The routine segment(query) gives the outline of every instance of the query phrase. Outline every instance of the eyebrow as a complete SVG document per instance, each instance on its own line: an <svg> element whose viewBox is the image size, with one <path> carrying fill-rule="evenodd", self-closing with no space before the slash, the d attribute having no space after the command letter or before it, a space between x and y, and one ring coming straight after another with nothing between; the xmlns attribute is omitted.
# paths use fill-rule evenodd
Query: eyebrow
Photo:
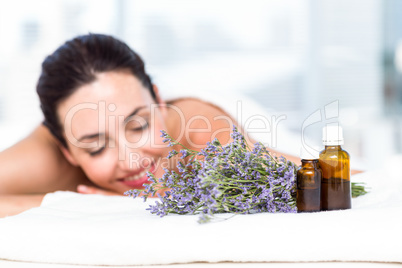
<svg viewBox="0 0 402 268"><path fill-rule="evenodd" d="M131 112L124 120L124 123L128 123L126 122L130 120L130 118L137 114L140 110L147 107L145 104L144 106L142 106L138 107ZM102 135L104 134L99 133L95 133L93 134L89 134L85 135L78 139L80 142L87 139L92 139Z"/></svg>
<svg viewBox="0 0 402 268"><path fill-rule="evenodd" d="M132 117L138 113L138 111L142 109L148 107L145 105L143 106L138 107L124 119L124 123L127 123L131 118Z"/></svg>
<svg viewBox="0 0 402 268"><path fill-rule="evenodd" d="M104 134L96 133L95 134L91 134L85 135L78 139L79 143L80 142L86 139L92 139L101 135L102 135Z"/></svg>

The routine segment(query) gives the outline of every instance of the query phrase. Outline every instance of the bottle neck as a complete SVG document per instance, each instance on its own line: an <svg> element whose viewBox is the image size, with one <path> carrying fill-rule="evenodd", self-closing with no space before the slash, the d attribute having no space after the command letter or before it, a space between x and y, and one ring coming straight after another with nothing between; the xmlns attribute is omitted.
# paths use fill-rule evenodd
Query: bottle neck
<svg viewBox="0 0 402 268"><path fill-rule="evenodd" d="M317 159L302 159L301 161L302 163L302 167L307 168L313 168L317 167L319 160Z"/></svg>
<svg viewBox="0 0 402 268"><path fill-rule="evenodd" d="M325 145L325 150L339 150L343 149L341 147L341 145Z"/></svg>

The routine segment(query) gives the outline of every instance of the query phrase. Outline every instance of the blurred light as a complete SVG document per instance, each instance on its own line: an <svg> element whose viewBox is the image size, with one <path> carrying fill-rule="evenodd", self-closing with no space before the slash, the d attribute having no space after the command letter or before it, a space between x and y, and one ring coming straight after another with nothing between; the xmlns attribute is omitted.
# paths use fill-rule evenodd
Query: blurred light
<svg viewBox="0 0 402 268"><path fill-rule="evenodd" d="M359 115L359 111L358 113L357 109L351 108L345 108L340 111L340 122L343 126L347 127L348 126L353 126L357 124L358 124L360 116Z"/></svg>
<svg viewBox="0 0 402 268"><path fill-rule="evenodd" d="M402 73L402 40L399 40L399 41L396 47L395 56L395 65L397 70L401 73Z"/></svg>

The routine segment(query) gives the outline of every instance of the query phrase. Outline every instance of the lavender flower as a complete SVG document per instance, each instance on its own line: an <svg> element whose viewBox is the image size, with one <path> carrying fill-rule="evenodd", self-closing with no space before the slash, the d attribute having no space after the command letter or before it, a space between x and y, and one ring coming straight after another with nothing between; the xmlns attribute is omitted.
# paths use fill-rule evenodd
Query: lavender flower
<svg viewBox="0 0 402 268"><path fill-rule="evenodd" d="M177 151L173 149L174 150L171 150L168 154L167 158L169 159L173 157L179 153Z"/></svg>
<svg viewBox="0 0 402 268"><path fill-rule="evenodd" d="M234 127L231 135L233 142L224 146L216 139L207 143L206 147L199 152L187 148L170 137L166 132L162 131L162 136L169 146L179 145L184 148L178 152L173 150L169 153L168 158L181 153L181 159L187 158L185 162L179 161L177 165L178 172L166 170L164 175L159 180L148 174L151 184L146 185L144 190L130 190L126 194L135 198L141 195L145 198L156 195L159 191L166 190L163 196L159 196L159 201L149 207L150 212L162 217L170 213L183 214L200 214L199 222L206 222L210 220L218 213L229 213L242 214L268 212L296 212L295 192L296 176L296 165L282 157L273 157L262 143L256 143L251 150L247 144L243 135Z"/></svg>

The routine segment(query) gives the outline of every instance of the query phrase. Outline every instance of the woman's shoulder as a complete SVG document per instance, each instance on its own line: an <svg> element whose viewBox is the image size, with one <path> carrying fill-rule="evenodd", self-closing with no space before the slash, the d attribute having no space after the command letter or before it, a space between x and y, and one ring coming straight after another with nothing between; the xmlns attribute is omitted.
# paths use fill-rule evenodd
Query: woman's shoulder
<svg viewBox="0 0 402 268"><path fill-rule="evenodd" d="M229 115L228 113L224 111L221 107L212 103L198 98L192 97L183 97L181 98L177 98L166 101L167 105L176 107L181 110L187 115L204 115L202 114L209 115L207 114L214 115Z"/></svg>
<svg viewBox="0 0 402 268"><path fill-rule="evenodd" d="M207 142L217 138L223 143L229 142L230 136L231 127L236 123L233 118L220 107L209 102L196 98L188 97L190 98L181 98L167 101L166 103L171 107L171 114L174 114L174 128L182 130L183 135L182 136L187 138L183 140L193 148L199 147L200 148L204 147Z"/></svg>

